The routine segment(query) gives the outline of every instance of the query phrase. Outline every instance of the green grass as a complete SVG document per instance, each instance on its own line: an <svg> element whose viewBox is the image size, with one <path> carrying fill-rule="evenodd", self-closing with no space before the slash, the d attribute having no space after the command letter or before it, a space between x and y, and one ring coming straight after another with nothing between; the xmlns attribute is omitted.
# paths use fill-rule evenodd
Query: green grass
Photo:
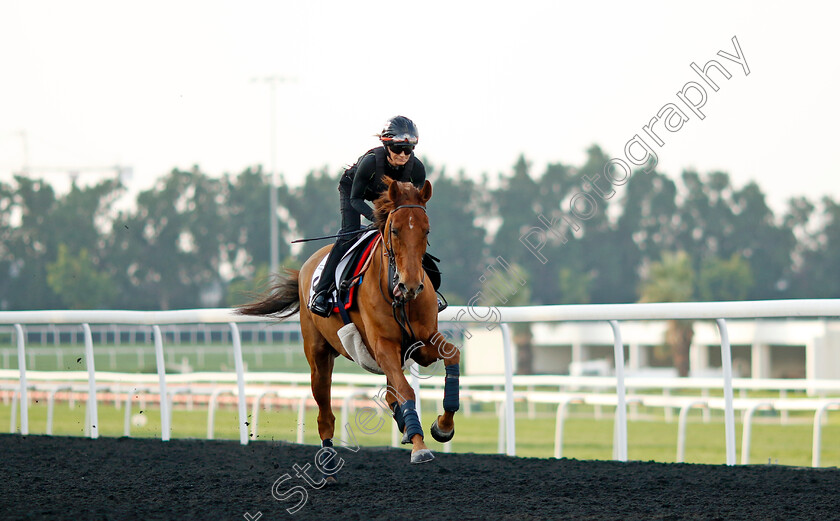
<svg viewBox="0 0 840 521"><path fill-rule="evenodd" d="M788 425L780 425L778 413L758 412L754 420L750 459L751 463L777 462L784 465L807 466L811 464L812 412L790 412ZM613 422L611 408L604 407L603 419L594 419L594 407L575 405L565 425L563 456L580 459L610 459L612 455ZM638 419L628 421L628 455L630 459L672 462L676 457L677 415L675 410L672 422L665 422L662 410L637 407ZM517 404L517 452L518 456L551 457L553 453L556 406L536 404L536 419L529 419L524 404ZM498 422L490 404L474 404L471 418L458 413L453 450L458 452L497 453ZM723 412L712 410L710 423L702 423L700 411L693 411L688 425L685 458L686 462L719 464L725 462ZM227 343L187 344L180 345L166 342L167 363L182 364L184 357L194 371L232 371L232 349ZM243 345L244 361L250 372L264 370L308 373L309 369L300 345L288 344L270 349L261 343ZM143 344L145 351L139 361L133 344L98 344L94 346L96 371L156 372L153 346ZM287 408L260 412L259 438L294 441L296 436L297 411ZM52 352L36 356L29 370L86 370L83 345L64 345L61 360ZM207 414L202 405L192 411L178 407L173 414L173 438L205 438ZM83 436L84 432L84 402L77 402L71 410L66 402L57 404L53 432L57 435ZM823 426L822 466L840 466L840 414L832 411L829 424ZM121 436L123 432L123 411L100 402L99 409L99 430L101 436ZM225 408L216 412L215 438L237 440L239 436L236 409ZM142 427L132 427L132 437L160 437L160 417L158 408L149 408L144 414L148 423ZM386 426L372 436L357 431L357 441L364 446L390 445L391 419L387 418ZM30 433L37 434L46 432L46 405L37 402L30 409ZM309 409L305 422L305 443L318 444L315 410ZM334 371L344 373L364 373L356 364L339 357ZM423 405L425 430L431 421L433 412L440 404L425 401ZM0 403L0 428L8 430L10 407ZM225 352L207 353L200 359L197 351L202 347L223 348ZM751 392L748 397L778 397L776 392ZM741 426L739 422L736 437L739 463L741 444ZM697 390L674 390L673 395L697 395ZM17 368L16 353L8 355L8 367ZM427 441L432 450L442 450L428 435ZM722 389L711 390L711 396L722 396ZM265 348L260 356L254 351L257 347ZM554 391L556 386L536 389ZM805 393L790 393L789 397L801 396ZM656 395L662 391L642 391Z"/></svg>
<svg viewBox="0 0 840 521"><path fill-rule="evenodd" d="M811 466L812 424L805 417L793 417L789 425L781 425L776 417L756 418L753 424L750 463L775 463L794 466ZM587 408L579 407L566 422L564 432L564 458L611 460L613 429L612 415L604 413L604 419L596 420ZM677 422L667 423L660 416L649 419L630 421L628 425L628 457L632 460L674 462L676 454ZM687 429L685 462L719 464L725 463L724 427L721 418L715 415L710 423L702 423L700 412L692 413ZM478 411L468 418L459 413L456 419L456 436L452 443L455 452L497 453L498 421L493 413ZM553 414L539 411L535 420L522 413L517 416L517 456L552 457L555 419ZM259 421L259 440L279 440L294 441L296 437L297 411L289 408L261 410ZM173 413L172 438L206 438L207 411L198 406L191 412L179 406ZM53 434L58 435L84 436L84 402L77 402L71 409L66 402L56 404ZM823 427L821 462L823 466L840 466L840 415L832 413L828 424ZM122 436L124 411L100 402L98 407L100 436ZM224 408L216 411L215 438L237 440L239 435L236 409ZM381 446L390 444L391 418L385 418L384 428L368 436L355 427L356 439L362 446ZM160 437L160 415L158 409L151 407L143 412L148 422L144 427L132 427L132 437ZM29 408L30 434L44 434L46 429L46 405L36 402ZM314 410L310 409L305 418L305 443L316 445L319 441ZM424 428L428 429L436 403L423 402ZM10 406L0 404L0 426L9 426ZM737 423L737 462L741 461L741 424ZM427 442L432 450L441 451L443 447L427 435ZM347 438L344 431L335 437Z"/></svg>

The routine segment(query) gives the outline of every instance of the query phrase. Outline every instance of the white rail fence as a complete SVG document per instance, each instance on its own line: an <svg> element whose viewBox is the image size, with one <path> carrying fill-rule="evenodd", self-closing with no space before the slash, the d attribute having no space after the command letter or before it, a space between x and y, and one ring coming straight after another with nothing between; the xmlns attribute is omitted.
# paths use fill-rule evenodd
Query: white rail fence
<svg viewBox="0 0 840 521"><path fill-rule="evenodd" d="M232 351L226 346L217 344L231 342L229 324L200 324L173 324L160 326L166 351L167 365L177 367L182 357L197 355L196 363L197 367L204 367L206 358L222 355L231 368L234 364ZM75 358L79 345L84 345L84 333L79 324L27 324L24 328L28 369L34 369L47 359L52 359L44 365L60 368L65 366L65 362ZM138 367L142 367L150 356L155 357L152 329L148 326L127 324L90 324L91 335L97 349L95 354L107 357L109 370L118 370L118 357L134 356ZM299 324L292 322L269 323L240 323L242 341L250 344L243 353L252 356L259 366L266 355L284 355L286 365L291 365L294 354L302 354ZM0 347L0 368L5 369L17 366L12 358L17 356L16 348ZM16 333L13 326L0 324L0 339L13 338Z"/></svg>
<svg viewBox="0 0 840 521"><path fill-rule="evenodd" d="M836 400L787 401L781 400L756 402L747 400L735 401L733 394L732 359L725 319L746 318L810 317L840 317L840 300L790 300L783 301L548 306L508 307L451 307L442 313L440 322L483 323L482 327L500 327L503 335L505 365L504 392L491 396L474 395L473 399L496 401L500 404L500 443L504 439L504 451L509 455L515 455L514 383L512 346L508 323L521 322L595 321L608 323L613 331L616 375L612 381L616 394L602 398L555 395L549 396L532 396L531 400L558 404L557 428L555 454L562 449L562 421L565 405L576 400L597 404L597 400L616 407L613 458L622 461L627 461L627 401L657 407L651 397L628 396L624 373L624 346L621 339L620 321L676 319L714 320L720 333L723 376L718 382L723 391L723 400L694 400L688 403L669 401L663 407L680 407L680 433L684 435L684 419L692 406L724 410L726 465L736 464L734 410L744 410L748 421L759 408L815 410L814 461L819 462L820 425L826 412L839 406ZM247 377L243 367L239 322L266 322L262 319L235 315L228 308L161 312L123 311L26 311L0 312L0 323L14 326L19 366L16 398L19 405L21 434L28 434L28 408L24 324L81 324L83 328L88 381L88 420L91 438L98 437L97 387L90 324L123 324L151 326L155 347L158 389L160 397L171 397L166 384L176 376L166 374L161 326L173 324L227 324L231 334L236 376L236 389L240 442L247 445L249 439L245 384ZM171 400L161 398L160 403L162 440L168 440L171 432ZM749 422L745 421L743 446L749 448ZM834 382L827 382L826 389L836 391ZM820 382L808 381L808 388L813 389ZM412 380L416 387L420 382L415 374ZM748 461L748 450L742 456L742 462Z"/></svg>
<svg viewBox="0 0 840 521"><path fill-rule="evenodd" d="M775 391L780 398L734 399L734 409L743 413L742 464L749 463L752 419L758 410L787 411L814 411L812 466L819 466L823 419L828 409L840 409L840 381L815 382L802 379L758 379L740 378L733 380L733 390ZM603 391L616 386L615 377L579 377L556 375L519 375L513 377L514 400L528 405L539 403L557 405L553 456L562 458L565 415L571 404L588 404L597 408L617 405L617 396ZM688 413L693 408L724 410L724 400L707 396L670 396L670 390L693 389L704 391L721 388L720 378L658 378L631 377L626 379L626 387L637 392L626 396L627 404L668 410L679 409L676 462L684 461ZM260 407L268 397L280 397L285 405L297 405L298 415L296 442L304 441L304 414L307 408L315 406L309 388L308 374L261 372L245 374L246 396L251 402L250 435L252 440L258 438ZM206 373L167 375L167 406L170 429L174 397L181 394L188 410L194 407L194 399L208 402L207 439L214 439L216 410L221 396L229 395L238 400L236 373ZM124 436L131 436L131 415L134 399L138 400L142 410L149 398L159 402L161 398L156 375L97 371L97 400L113 400L115 405L124 407ZM32 371L27 373L29 388L47 396L47 435L52 434L52 420L56 397L61 392L87 395L87 371ZM461 381L465 415L470 413L469 403L491 403L497 408L499 421L498 452L506 453L505 393L491 389L505 385L502 376L463 376ZM380 376L336 373L333 379L332 399L341 401L340 425L346 425L352 408L360 400L373 400L381 390L382 380ZM434 376L425 380L421 395L424 400L439 402L442 398L443 378ZM839 395L835 398L807 399L785 399L788 391ZM90 408L86 408L85 436L92 436L95 423ZM18 373L13 370L0 370L0 380L13 379ZM392 446L398 447L400 436L392 422ZM9 432L16 432L16 417L11 415ZM659 390L663 395L637 393L645 390ZM12 397L12 409L16 410L17 394ZM533 391L535 387L557 389L546 391ZM444 451L451 451L451 442L444 446ZM783 425L787 417L779 416ZM0 385L0 391L9 391Z"/></svg>

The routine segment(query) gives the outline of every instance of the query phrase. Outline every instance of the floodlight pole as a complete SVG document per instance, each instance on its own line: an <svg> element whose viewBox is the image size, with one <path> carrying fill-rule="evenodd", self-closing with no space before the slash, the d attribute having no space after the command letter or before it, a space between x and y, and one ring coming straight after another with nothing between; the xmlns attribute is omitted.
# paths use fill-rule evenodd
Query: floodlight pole
<svg viewBox="0 0 840 521"><path fill-rule="evenodd" d="M295 80L289 77L277 75L260 78L253 78L252 81L260 81L268 84L270 88L270 178L269 200L270 212L269 218L270 228L270 239L269 243L270 249L270 273L277 273L279 266L279 226L277 214L278 208L276 150L277 132L276 97L277 85Z"/></svg>

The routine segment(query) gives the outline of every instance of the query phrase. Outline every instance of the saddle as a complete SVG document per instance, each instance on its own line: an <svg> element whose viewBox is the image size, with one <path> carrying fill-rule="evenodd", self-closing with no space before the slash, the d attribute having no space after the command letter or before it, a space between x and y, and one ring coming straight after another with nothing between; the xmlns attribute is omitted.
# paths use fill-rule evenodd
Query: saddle
<svg viewBox="0 0 840 521"><path fill-rule="evenodd" d="M318 282L322 276L333 276L335 280L335 288L332 294L332 300L334 304L333 312L344 314L353 306L356 288L361 282L363 277L362 270L366 262L370 256L380 235L378 230L369 230L363 234L348 250L339 262L335 274L324 274L323 270L326 262L326 256L321 261L314 271L309 294L313 294Z"/></svg>
<svg viewBox="0 0 840 521"><path fill-rule="evenodd" d="M362 235L340 259L335 275L335 285L332 294L333 312L340 315L344 324L337 332L339 339L352 360L365 370L377 374L385 374L365 345L359 331L350 319L348 312L353 306L356 287L362 282L365 268L381 236L377 230L370 230ZM440 260L427 253L423 259L423 266L436 291L441 281L441 274L436 263ZM314 271L309 294L314 294L314 289L322 276L332 276L322 272L327 261L324 257ZM395 281L393 267L389 266L389 280ZM407 368L408 358L403 358L403 370ZM393 293L393 285L388 289Z"/></svg>

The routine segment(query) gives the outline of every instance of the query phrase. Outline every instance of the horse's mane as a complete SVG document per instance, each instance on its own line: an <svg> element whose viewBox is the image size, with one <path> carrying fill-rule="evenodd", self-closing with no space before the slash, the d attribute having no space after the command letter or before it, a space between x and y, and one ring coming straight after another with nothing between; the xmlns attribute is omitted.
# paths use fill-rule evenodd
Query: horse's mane
<svg viewBox="0 0 840 521"><path fill-rule="evenodd" d="M389 194L389 188L392 183L396 183L401 192L400 197L399 204L422 204L420 191L412 183L395 181L386 176L382 178L387 187L374 202L374 223L380 233L384 233L384 229L389 213L398 206L396 202L391 200Z"/></svg>

